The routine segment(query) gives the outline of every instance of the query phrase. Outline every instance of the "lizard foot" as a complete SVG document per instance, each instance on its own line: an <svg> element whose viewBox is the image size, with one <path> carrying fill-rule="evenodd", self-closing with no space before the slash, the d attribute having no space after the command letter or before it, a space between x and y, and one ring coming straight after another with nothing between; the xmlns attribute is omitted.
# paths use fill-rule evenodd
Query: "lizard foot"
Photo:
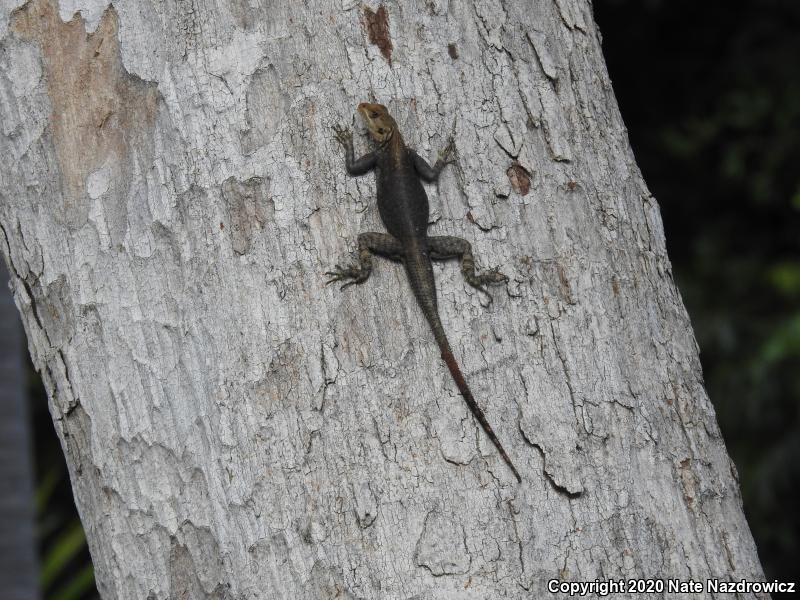
<svg viewBox="0 0 800 600"><path fill-rule="evenodd" d="M326 285L339 281L344 281L350 279L353 281L348 281L342 285L340 289L343 290L350 285L363 283L369 277L369 272L361 269L355 266L343 267L337 264L334 270L326 272L324 273L331 278L326 283Z"/></svg>
<svg viewBox="0 0 800 600"><path fill-rule="evenodd" d="M337 125L333 125L333 130L335 134L335 138L342 146L347 147L352 144L353 136L352 131L347 127Z"/></svg>
<svg viewBox="0 0 800 600"><path fill-rule="evenodd" d="M484 293L488 297L489 303L493 302L493 297L486 288L487 285L499 285L508 282L508 277L497 269L490 269L478 275L466 275L465 278L468 284Z"/></svg>
<svg viewBox="0 0 800 600"><path fill-rule="evenodd" d="M455 162L455 142L453 137L450 137L447 145L439 154L437 158L437 163L441 165L451 164Z"/></svg>

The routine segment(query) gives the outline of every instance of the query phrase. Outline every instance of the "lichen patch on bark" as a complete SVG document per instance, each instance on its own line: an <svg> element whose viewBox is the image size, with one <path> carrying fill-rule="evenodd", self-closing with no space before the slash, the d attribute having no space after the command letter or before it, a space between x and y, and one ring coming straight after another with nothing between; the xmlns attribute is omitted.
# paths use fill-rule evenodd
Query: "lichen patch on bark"
<svg viewBox="0 0 800 600"><path fill-rule="evenodd" d="M364 7L364 15L365 23L370 43L378 47L381 53L391 66L392 60L392 53L393 47L389 30L388 13L382 4L376 12L368 7Z"/></svg>
<svg viewBox="0 0 800 600"><path fill-rule="evenodd" d="M61 21L55 0L33 0L12 14L11 30L23 39L34 42L41 50L48 95L52 109L50 126L61 176L66 215L88 212L87 178L106 163L118 174L120 167L139 147L152 129L155 119L158 95L157 86L129 74L123 66L119 47L117 14L112 5L106 9L95 31L87 34L85 21L78 15L68 22Z"/></svg>

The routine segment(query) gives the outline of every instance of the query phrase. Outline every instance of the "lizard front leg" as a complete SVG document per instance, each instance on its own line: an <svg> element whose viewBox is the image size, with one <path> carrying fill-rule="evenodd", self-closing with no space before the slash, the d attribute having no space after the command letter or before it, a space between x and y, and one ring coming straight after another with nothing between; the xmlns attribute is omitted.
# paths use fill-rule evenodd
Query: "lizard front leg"
<svg viewBox="0 0 800 600"><path fill-rule="evenodd" d="M439 154L433 168L427 162L427 161L414 151L410 151L413 159L415 170L420 178L429 183L436 181L444 167L448 164L455 162L454 154L455 150L454 138L450 138L448 144Z"/></svg>
<svg viewBox="0 0 800 600"><path fill-rule="evenodd" d="M377 160L377 156L374 152L368 153L356 160L354 156L353 137L352 131L346 127L334 126L335 139L340 143L345 151L345 164L347 172L352 176L357 176L365 174L375 167Z"/></svg>
<svg viewBox="0 0 800 600"><path fill-rule="evenodd" d="M402 260L404 254L402 244L390 234L373 232L359 234L358 239L359 248L358 253L359 264L345 267L337 265L333 271L324 273L331 277L325 284L348 280L340 289L343 289L353 284L360 284L367 280L372 270L372 254L378 254L397 261Z"/></svg>
<svg viewBox="0 0 800 600"><path fill-rule="evenodd" d="M484 271L478 275L475 271L475 262L470 243L464 239L452 236L436 236L427 238L430 251L430 255L433 260L445 260L451 258L461 258L461 271L466 282L473 287L485 293L491 302L492 297L486 289L485 285L495 285L504 283L509 280L507 276L495 269Z"/></svg>

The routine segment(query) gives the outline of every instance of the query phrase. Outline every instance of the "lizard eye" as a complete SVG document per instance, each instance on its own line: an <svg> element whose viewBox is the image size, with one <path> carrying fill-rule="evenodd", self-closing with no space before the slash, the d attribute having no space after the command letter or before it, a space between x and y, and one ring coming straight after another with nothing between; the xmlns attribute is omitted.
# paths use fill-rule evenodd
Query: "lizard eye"
<svg viewBox="0 0 800 600"><path fill-rule="evenodd" d="M379 128L378 131L379 134L383 134L385 131L385 129L381 128Z"/></svg>
<svg viewBox="0 0 800 600"><path fill-rule="evenodd" d="M373 118L377 118L379 115L379 113L374 111L369 115Z"/></svg>

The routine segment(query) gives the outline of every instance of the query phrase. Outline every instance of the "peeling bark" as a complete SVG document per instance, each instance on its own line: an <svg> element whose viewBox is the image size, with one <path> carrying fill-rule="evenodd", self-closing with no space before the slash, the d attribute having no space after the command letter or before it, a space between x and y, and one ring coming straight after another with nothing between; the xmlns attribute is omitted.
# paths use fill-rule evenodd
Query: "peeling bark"
<svg viewBox="0 0 800 600"><path fill-rule="evenodd" d="M365 23L370 43L378 47L381 53L390 65L392 61L391 54L393 48L389 26L388 18L388 14L384 5L380 5L375 12L368 6L364 8L364 13Z"/></svg>
<svg viewBox="0 0 800 600"><path fill-rule="evenodd" d="M219 4L34 0L3 4L0 28L0 241L35 364L43 376L104 598L542 598L548 579L581 580L635 577L761 579L763 575L742 510L737 481L702 382L696 342L670 270L658 208L636 167L605 69L589 3L578 0L396 3L310 2L301 7L239 0ZM463 282L455 265L436 265L442 319L472 389L524 478L518 486L456 392L399 267L381 261L369 283L343 292L325 287L322 273L353 248L358 231L380 230L372 178L348 179L330 127L350 120L357 102L374 99L390 106L409 144L431 159L454 132L459 159L430 190L434 234L467 237L481 266L498 267L512 278L491 306ZM364 24L367 13L386 25L385 40Z"/></svg>

